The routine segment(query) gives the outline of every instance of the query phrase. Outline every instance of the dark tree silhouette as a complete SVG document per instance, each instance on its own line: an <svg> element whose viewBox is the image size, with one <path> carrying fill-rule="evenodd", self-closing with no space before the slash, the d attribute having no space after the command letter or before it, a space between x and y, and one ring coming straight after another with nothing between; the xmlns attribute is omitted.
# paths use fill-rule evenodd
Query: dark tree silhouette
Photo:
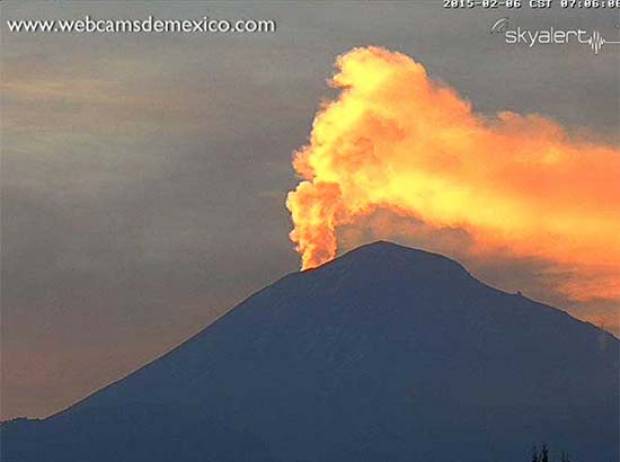
<svg viewBox="0 0 620 462"><path fill-rule="evenodd" d="M549 450L546 444L542 444L541 448L539 453L538 447L535 444L532 448L532 453L530 461L533 462L551 462L549 454ZM560 457L560 462L570 462L570 458L566 452L562 451Z"/></svg>
<svg viewBox="0 0 620 462"><path fill-rule="evenodd" d="M540 458L540 462L549 462L548 449L545 443L542 446Z"/></svg>
<svg viewBox="0 0 620 462"><path fill-rule="evenodd" d="M539 456L538 451L536 446L533 446L532 449L532 453L531 462L539 462Z"/></svg>

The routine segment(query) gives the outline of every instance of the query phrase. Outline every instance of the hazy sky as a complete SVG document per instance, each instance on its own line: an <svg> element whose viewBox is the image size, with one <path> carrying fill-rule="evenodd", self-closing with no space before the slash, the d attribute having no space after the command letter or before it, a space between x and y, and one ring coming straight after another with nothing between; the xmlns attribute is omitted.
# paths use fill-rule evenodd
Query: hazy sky
<svg viewBox="0 0 620 462"><path fill-rule="evenodd" d="M510 47L488 30L503 15L520 25L595 28L617 41L619 17L615 13L535 12L524 10L519 13L443 10L439 1L399 2L339 2L208 3L166 2L2 3L2 403L2 418L48 415L125 374L169 349L255 290L297 268L300 263L287 236L291 226L284 202L286 193L297 183L290 164L291 153L306 142L314 114L322 99L334 94L326 85L335 57L358 45L379 45L411 55L426 66L432 76L453 86L483 114L505 109L546 114L573 129L593 132L616 144L620 122L620 47L607 46L598 57L580 46ZM194 19L202 17L275 19L278 27L274 34L96 34L8 33L6 19L80 18L87 14L99 18L143 19L149 17ZM531 277L530 266L499 262L480 271L490 282L512 288Z"/></svg>

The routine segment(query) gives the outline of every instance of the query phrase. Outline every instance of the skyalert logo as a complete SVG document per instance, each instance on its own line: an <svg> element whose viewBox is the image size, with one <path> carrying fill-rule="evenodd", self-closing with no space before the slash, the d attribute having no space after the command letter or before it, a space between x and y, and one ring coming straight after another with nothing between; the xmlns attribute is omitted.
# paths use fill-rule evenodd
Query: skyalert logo
<svg viewBox="0 0 620 462"><path fill-rule="evenodd" d="M537 45L567 45L571 43L578 43L589 47L595 55L599 54L605 45L620 45L620 40L613 41L606 39L597 29L591 32L581 29L561 29L553 27L535 30L523 28L520 25L515 28L511 27L510 20L507 16L498 20L491 26L491 34L500 34L504 36L505 43L511 45L524 45L532 48Z"/></svg>

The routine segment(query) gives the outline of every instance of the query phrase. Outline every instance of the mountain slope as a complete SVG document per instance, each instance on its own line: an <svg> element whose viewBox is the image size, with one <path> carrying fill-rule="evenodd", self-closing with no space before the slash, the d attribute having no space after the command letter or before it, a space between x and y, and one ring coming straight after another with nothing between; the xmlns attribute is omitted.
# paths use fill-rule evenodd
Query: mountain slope
<svg viewBox="0 0 620 462"><path fill-rule="evenodd" d="M63 412L41 422L20 422L3 427L3 461L264 461L456 461L526 461L531 444L542 441L571 453L575 461L619 461L618 382L620 345L615 337L550 307L487 287L469 275L461 265L444 257L380 241L355 250L320 268L287 276L249 298L211 326L170 353Z"/></svg>

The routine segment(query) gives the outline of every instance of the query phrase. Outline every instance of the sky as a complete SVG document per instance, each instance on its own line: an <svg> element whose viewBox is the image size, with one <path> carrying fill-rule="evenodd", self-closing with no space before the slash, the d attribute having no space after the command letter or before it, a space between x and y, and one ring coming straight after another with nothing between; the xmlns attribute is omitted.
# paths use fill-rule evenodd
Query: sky
<svg viewBox="0 0 620 462"><path fill-rule="evenodd" d="M598 29L612 38L618 33L618 16L607 12L534 11L527 9L516 12L443 10L438 2L307 2L234 2L55 2L37 3L1 2L2 211L2 371L1 418L47 416L126 374L177 345L255 291L300 267L300 260L288 235L293 226L284 200L299 181L291 164L292 153L308 142L314 117L322 102L336 95L326 82L333 74L336 57L356 47L372 45L403 53L422 63L431 77L452 87L482 115L507 110L522 114L537 113L556 121L572 132L584 133L616 147L620 140L620 52L609 45L598 55L581 46L509 46L489 28L502 15L523 26ZM274 19L278 30L268 34L92 34L9 33L5 20L85 17L142 19L148 17L193 19L202 17ZM499 259L471 263L474 274L490 284L541 299L618 333L615 302L577 303L549 293L532 260ZM447 248L435 236L422 232L415 237L394 235L395 240L437 250ZM354 239L344 239L342 249L376 237L370 222L367 231L357 230Z"/></svg>

